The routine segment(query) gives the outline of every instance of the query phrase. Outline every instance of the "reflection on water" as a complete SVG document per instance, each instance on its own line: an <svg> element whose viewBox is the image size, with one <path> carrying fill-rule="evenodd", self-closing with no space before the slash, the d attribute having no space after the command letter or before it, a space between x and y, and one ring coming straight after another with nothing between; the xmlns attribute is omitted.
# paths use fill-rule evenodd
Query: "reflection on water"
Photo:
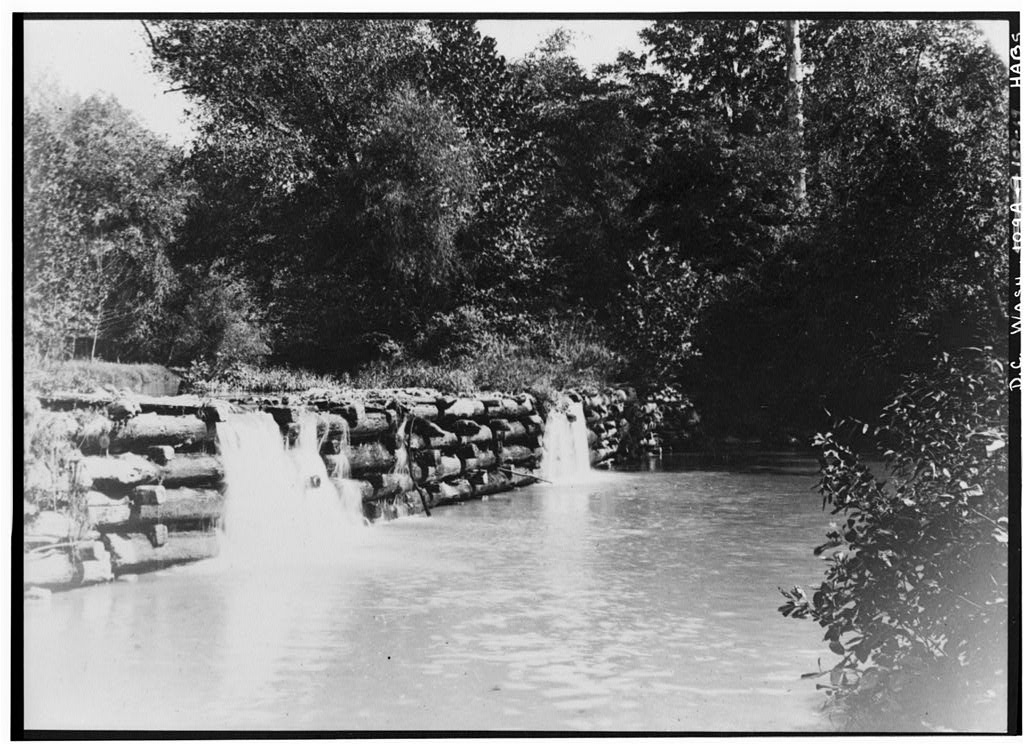
<svg viewBox="0 0 1024 746"><path fill-rule="evenodd" d="M798 676L828 660L817 626L781 618L777 586L814 583L823 570L810 553L829 520L821 511L811 464L797 474L708 471L613 472L583 486L533 486L501 499L473 502L367 529L335 565L256 569L242 574L215 560L110 585L55 595L48 603L25 605L26 725L31 728L295 729L825 730L813 682Z"/></svg>

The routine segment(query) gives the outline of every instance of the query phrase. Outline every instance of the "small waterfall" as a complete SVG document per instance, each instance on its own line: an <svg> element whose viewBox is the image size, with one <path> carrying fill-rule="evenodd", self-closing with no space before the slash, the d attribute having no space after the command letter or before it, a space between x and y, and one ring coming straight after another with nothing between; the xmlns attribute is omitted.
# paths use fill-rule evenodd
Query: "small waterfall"
<svg viewBox="0 0 1024 746"><path fill-rule="evenodd" d="M541 470L541 477L557 484L564 484L585 480L591 472L589 450L585 418L582 403L569 400L560 403L549 411L545 424Z"/></svg>
<svg viewBox="0 0 1024 746"><path fill-rule="evenodd" d="M217 437L224 465L226 491L224 557L231 562L270 565L299 565L338 557L353 526L361 525L361 507L358 521L328 475L319 451L315 414L307 413L300 420L298 437L294 447L288 449L276 423L268 413L231 414L227 421L217 424Z"/></svg>
<svg viewBox="0 0 1024 746"><path fill-rule="evenodd" d="M343 514L349 517L351 522L366 525L366 521L363 513L362 492L358 482L351 479L351 467L348 457L349 447L351 443L347 422L341 420L342 431L336 436L340 442L339 453L335 456L336 470L331 478L338 493L338 498L342 506ZM318 445L323 445L323 439L327 438L329 432L325 431L323 437Z"/></svg>
<svg viewBox="0 0 1024 746"><path fill-rule="evenodd" d="M392 470L392 474L400 477L410 475L408 443L409 435L411 431L411 420L407 415L401 421L398 427L396 437L397 438L395 452L395 464Z"/></svg>

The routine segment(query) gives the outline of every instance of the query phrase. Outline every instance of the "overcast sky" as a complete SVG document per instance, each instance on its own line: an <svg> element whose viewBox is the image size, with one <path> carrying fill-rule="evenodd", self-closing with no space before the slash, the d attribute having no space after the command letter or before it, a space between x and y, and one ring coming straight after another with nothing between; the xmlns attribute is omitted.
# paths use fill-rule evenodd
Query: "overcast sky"
<svg viewBox="0 0 1024 746"><path fill-rule="evenodd" d="M190 132L184 113L187 102L182 93L164 93L168 85L151 71L144 33L137 21L107 20L27 20L25 24L25 75L28 86L39 80L53 81L65 90L85 97L96 92L112 93L125 107L133 111L146 126L176 143L186 142ZM500 52L511 60L523 56L560 26L573 33L575 45L573 51L581 65L589 69L598 64L613 61L621 49L639 49L637 33L647 22L615 20L487 20L477 23L482 32L495 38ZM1004 61L1008 60L1008 24L1004 21L978 22L982 30Z"/></svg>

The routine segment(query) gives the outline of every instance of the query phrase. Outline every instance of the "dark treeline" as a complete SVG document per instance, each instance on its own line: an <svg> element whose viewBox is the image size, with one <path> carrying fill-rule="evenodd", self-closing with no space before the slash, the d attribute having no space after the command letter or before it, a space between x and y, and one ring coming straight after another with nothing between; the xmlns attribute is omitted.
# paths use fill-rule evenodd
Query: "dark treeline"
<svg viewBox="0 0 1024 746"><path fill-rule="evenodd" d="M371 361L419 360L447 365L500 348L558 359L569 336L579 340L569 364L642 385L674 384L693 395L712 429L814 428L829 411L869 416L894 392L900 375L923 369L937 352L973 345L1007 345L1009 149L1006 69L968 22L821 20L801 24L803 135L794 130L785 22L771 20L657 21L642 31L643 49L589 73L574 62L567 34L557 33L524 59L507 62L469 20L169 20L147 23L155 70L190 97L197 136L185 152L163 144L113 101L94 98L62 107L28 98L25 106L26 349L50 358L70 355L73 340L91 340L105 358L205 365L212 374L240 361L264 361L330 372L351 371ZM806 199L793 188L801 169L806 175Z"/></svg>

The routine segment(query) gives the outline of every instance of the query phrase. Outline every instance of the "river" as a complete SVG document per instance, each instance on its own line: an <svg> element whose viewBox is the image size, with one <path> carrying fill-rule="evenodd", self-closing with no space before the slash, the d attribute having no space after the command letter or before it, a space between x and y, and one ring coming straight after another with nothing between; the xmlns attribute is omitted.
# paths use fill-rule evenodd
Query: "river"
<svg viewBox="0 0 1024 746"><path fill-rule="evenodd" d="M816 624L782 618L778 586L815 585L825 567L810 551L823 537L830 517L821 510L813 461L782 458L747 469L693 470L667 459L644 470L602 473L589 483L563 487L542 485L338 535L349 546L344 562L248 566L226 557L63 594L25 604L25 726L30 729L373 730L794 731L831 729L813 680L799 676L832 661Z"/></svg>

